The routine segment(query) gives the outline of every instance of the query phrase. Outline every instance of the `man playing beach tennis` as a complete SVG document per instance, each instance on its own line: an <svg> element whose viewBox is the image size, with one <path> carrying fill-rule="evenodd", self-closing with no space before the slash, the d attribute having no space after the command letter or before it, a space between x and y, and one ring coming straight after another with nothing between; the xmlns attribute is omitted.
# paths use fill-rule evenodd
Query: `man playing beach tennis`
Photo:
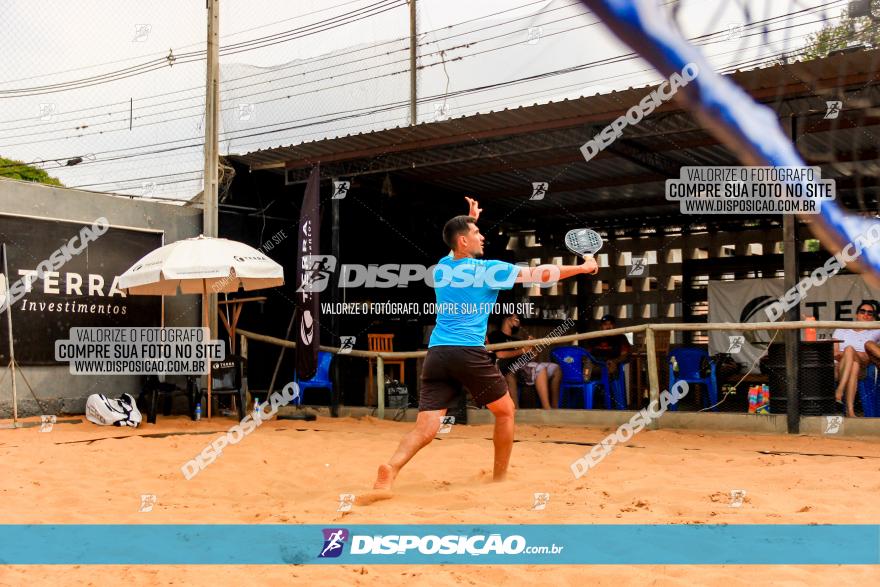
<svg viewBox="0 0 880 587"><path fill-rule="evenodd" d="M582 274L593 274L599 270L594 258L587 255L582 265L522 267L495 260L482 260L484 239L476 225L481 210L475 200L466 198L470 208L469 216L457 216L447 222L443 230L443 240L451 249L450 254L439 261L433 275L437 306L437 318L421 374L419 409L415 429L406 434L389 461L379 467L374 489L389 490L402 467L420 450L433 440L448 409L454 406L466 387L478 405L488 407L495 417L494 439L494 481L505 479L514 438L514 404L508 392L506 381L496 366L492 355L484 346L489 315L500 290L511 289L515 283L546 283Z"/></svg>

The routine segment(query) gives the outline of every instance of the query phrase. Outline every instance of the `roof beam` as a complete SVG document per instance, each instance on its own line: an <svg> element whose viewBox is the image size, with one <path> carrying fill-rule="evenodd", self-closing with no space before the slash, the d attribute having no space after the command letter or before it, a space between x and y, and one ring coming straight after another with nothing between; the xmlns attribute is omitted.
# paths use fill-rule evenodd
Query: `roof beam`
<svg viewBox="0 0 880 587"><path fill-rule="evenodd" d="M607 152L631 162L648 171L663 175L668 178L673 178L678 177L681 164L666 157L639 145L631 141L617 140L606 149Z"/></svg>

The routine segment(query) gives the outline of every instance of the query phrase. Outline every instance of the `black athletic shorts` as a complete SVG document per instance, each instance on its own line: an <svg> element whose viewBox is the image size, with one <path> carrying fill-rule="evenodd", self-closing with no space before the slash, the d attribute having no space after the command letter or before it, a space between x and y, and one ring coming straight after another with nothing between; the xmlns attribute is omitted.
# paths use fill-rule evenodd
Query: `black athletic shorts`
<svg viewBox="0 0 880 587"><path fill-rule="evenodd" d="M452 408L457 405L460 394L464 393L464 387L469 392L477 405L481 407L500 399L508 392L507 383L495 363L493 354L480 347L448 346L437 346L429 349L422 368L420 384L419 411L432 411Z"/></svg>

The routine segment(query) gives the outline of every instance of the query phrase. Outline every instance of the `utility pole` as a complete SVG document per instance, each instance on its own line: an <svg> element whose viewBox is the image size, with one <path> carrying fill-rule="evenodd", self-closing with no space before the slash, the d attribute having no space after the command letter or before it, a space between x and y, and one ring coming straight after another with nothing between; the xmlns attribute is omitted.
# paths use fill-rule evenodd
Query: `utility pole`
<svg viewBox="0 0 880 587"><path fill-rule="evenodd" d="M784 330L785 352L786 386L785 393L787 400L787 429L789 434L798 434L800 421L800 385L804 382L800 380L800 347L801 330ZM798 237L798 216L786 213L783 217L783 239L784 271L783 284L784 292L794 288L799 279L799 261L800 241ZM783 127L788 133L792 141L796 145L798 130L796 116L792 115L787 119L783 119ZM785 313L785 321L797 321L801 319L800 312L800 303L796 305Z"/></svg>
<svg viewBox="0 0 880 587"><path fill-rule="evenodd" d="M340 238L340 199L331 199L332 216L331 235L331 253L337 259L341 259ZM333 362L334 372L332 378L335 383L331 391L330 411L332 417L339 417L339 408L342 396L342 371L339 360ZM338 335L342 331L341 324L341 316L335 312L331 317L331 330ZM337 281L331 288L331 301L334 306L341 301L340 288Z"/></svg>
<svg viewBox="0 0 880 587"><path fill-rule="evenodd" d="M411 71L410 88L410 111L411 125L417 125L417 37L416 14L416 0L409 0L410 16L410 67Z"/></svg>
<svg viewBox="0 0 880 587"><path fill-rule="evenodd" d="M205 127L205 139L204 150L205 156L203 202L203 234L208 237L218 237L218 136L220 103L219 38L219 0L206 0L207 16L207 45ZM217 334L217 296L213 293L207 296L208 315L208 323L202 326L209 326L212 340Z"/></svg>

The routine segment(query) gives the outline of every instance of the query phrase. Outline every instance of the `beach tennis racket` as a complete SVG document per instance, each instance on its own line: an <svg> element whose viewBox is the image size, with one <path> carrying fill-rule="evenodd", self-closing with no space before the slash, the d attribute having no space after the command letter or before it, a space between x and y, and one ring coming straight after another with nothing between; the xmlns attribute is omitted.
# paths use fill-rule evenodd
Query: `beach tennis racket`
<svg viewBox="0 0 880 587"><path fill-rule="evenodd" d="M589 229L575 229L567 232L564 239L566 247L573 253L581 257L585 255L595 255L602 247L604 243L603 239L596 231Z"/></svg>

